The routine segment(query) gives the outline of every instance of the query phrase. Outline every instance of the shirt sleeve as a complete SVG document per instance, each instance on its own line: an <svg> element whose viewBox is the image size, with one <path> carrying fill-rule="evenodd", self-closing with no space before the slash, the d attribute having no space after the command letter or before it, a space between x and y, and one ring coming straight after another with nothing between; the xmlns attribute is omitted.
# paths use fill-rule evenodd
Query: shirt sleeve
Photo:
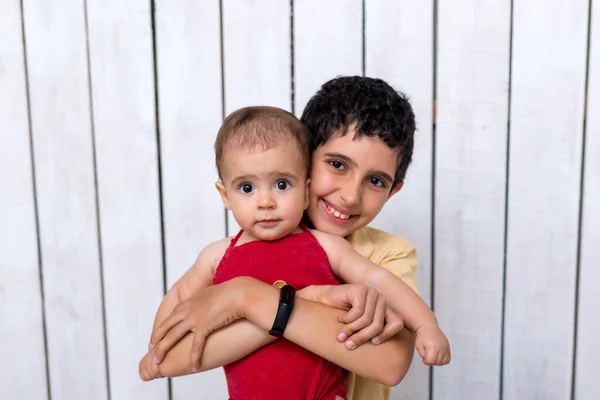
<svg viewBox="0 0 600 400"><path fill-rule="evenodd" d="M416 270L418 267L418 258L416 250L412 245L399 248L395 251L392 251L383 258L379 264L387 269L402 280L417 293L419 294L415 274Z"/></svg>

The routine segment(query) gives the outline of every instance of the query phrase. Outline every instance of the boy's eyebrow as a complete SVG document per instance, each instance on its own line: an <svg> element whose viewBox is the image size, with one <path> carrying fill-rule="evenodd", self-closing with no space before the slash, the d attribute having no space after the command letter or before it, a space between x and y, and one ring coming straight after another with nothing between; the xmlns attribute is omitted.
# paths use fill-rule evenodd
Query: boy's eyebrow
<svg viewBox="0 0 600 400"><path fill-rule="evenodd" d="M349 164L352 164L353 166L357 166L356 162L351 158L345 155L340 153L331 152L329 153L324 154L329 157L338 158L344 161Z"/></svg>
<svg viewBox="0 0 600 400"><path fill-rule="evenodd" d="M340 159L345 162L352 165L352 166L357 167L357 165L355 161L351 158L345 155L340 153L331 152L325 154L326 156ZM380 170L375 170L371 172L381 177L381 178L391 184L394 180L389 174L384 171Z"/></svg>

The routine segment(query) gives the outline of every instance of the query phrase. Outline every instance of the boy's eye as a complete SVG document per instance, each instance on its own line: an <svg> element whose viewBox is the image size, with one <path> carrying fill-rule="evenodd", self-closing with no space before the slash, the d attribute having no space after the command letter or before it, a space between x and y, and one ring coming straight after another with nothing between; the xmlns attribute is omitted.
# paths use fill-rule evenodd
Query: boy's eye
<svg viewBox="0 0 600 400"><path fill-rule="evenodd" d="M247 194L252 192L254 189L253 185L252 185L248 183L244 183L239 186L238 190L242 192Z"/></svg>
<svg viewBox="0 0 600 400"><path fill-rule="evenodd" d="M334 161L329 161L329 164L336 169L343 170L345 169L345 165L341 162L337 160L332 160Z"/></svg>
<svg viewBox="0 0 600 400"><path fill-rule="evenodd" d="M288 181L284 180L280 180L275 183L275 188L278 190L283 191L288 189L292 186L291 185Z"/></svg>
<svg viewBox="0 0 600 400"><path fill-rule="evenodd" d="M385 183L380 179L376 177L372 177L368 178L369 183L370 183L375 186L381 187L385 187Z"/></svg>

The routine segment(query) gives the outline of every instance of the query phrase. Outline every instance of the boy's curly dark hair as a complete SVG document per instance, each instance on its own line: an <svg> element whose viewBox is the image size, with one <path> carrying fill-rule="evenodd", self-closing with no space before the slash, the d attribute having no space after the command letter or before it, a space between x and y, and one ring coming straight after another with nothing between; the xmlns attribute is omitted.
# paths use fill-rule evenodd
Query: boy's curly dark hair
<svg viewBox="0 0 600 400"><path fill-rule="evenodd" d="M307 127L311 135L311 151L325 143L336 133L344 134L349 125L356 123L356 137L364 135L381 138L390 148L399 149L398 165L394 180L393 187L403 180L412 158L414 144L415 118L412 108L407 97L402 93L397 92L383 80L359 76L337 77L323 84L320 90L310 99L303 112L301 120Z"/></svg>

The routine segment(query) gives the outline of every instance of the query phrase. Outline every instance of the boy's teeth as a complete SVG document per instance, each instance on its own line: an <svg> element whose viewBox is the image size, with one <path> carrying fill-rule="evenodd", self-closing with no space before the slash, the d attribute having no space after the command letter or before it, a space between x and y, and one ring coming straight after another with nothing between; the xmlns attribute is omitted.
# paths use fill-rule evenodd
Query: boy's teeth
<svg viewBox="0 0 600 400"><path fill-rule="evenodd" d="M338 218L345 220L349 219L350 216L345 214L343 214L338 211L332 207L331 206L327 206L328 210L335 216Z"/></svg>

